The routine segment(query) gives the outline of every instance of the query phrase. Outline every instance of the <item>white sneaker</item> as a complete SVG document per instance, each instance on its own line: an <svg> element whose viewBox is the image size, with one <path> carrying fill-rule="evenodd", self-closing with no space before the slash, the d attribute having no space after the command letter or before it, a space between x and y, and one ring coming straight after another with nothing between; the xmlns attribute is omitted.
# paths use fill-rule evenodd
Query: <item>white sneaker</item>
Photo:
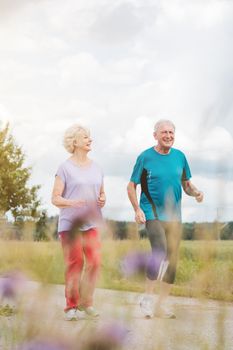
<svg viewBox="0 0 233 350"><path fill-rule="evenodd" d="M76 309L74 308L72 308L65 312L65 320L68 321L76 321L78 318L76 313Z"/></svg>
<svg viewBox="0 0 233 350"><path fill-rule="evenodd" d="M83 311L77 310L79 309L72 308L65 312L65 320L68 321L76 321L80 319L84 319L85 317L85 312Z"/></svg>
<svg viewBox="0 0 233 350"><path fill-rule="evenodd" d="M99 313L93 306L85 307L80 306L78 309L79 310L82 312L85 312L88 316L93 317L98 317L99 315Z"/></svg>
<svg viewBox="0 0 233 350"><path fill-rule="evenodd" d="M175 319L176 317L176 316L173 311L170 310L166 308L160 307L156 307L158 308L155 308L154 316L159 318L168 319Z"/></svg>
<svg viewBox="0 0 233 350"><path fill-rule="evenodd" d="M76 311L76 315L77 319L82 319L86 318L86 314L85 311L81 310L80 311L77 307Z"/></svg>
<svg viewBox="0 0 233 350"><path fill-rule="evenodd" d="M146 318L152 318L153 316L153 306L154 302L153 301L153 297L149 295L144 295L146 296L143 296L140 302L140 307L142 312Z"/></svg>

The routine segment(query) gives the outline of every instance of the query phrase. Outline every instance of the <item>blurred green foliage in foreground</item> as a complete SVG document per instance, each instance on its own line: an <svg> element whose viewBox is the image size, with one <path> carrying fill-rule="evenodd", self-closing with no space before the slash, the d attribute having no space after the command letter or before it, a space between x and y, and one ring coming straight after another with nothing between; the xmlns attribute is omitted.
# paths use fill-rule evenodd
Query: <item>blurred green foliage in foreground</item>
<svg viewBox="0 0 233 350"><path fill-rule="evenodd" d="M233 241L182 241L181 246L176 281L172 291L173 295L181 296L202 297L228 301L233 301ZM12 269L19 269L25 272L30 279L40 281L45 283L60 284L64 284L64 266L62 252L59 242L54 241L48 242L2 241L0 243L0 275ZM120 266L123 257L130 252L135 251L150 251L149 242L146 240L112 240L104 239L102 243L102 266L99 280L98 287L103 288L142 292L144 291L144 276L140 275L127 278L123 275Z"/></svg>

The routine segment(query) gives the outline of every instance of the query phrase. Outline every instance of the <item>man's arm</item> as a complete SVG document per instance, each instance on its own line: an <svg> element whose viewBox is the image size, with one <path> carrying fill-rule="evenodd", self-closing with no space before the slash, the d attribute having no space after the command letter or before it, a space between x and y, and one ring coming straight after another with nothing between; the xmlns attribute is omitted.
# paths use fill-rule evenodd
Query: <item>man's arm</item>
<svg viewBox="0 0 233 350"><path fill-rule="evenodd" d="M195 197L196 201L198 202L202 202L204 197L204 196L203 192L199 191L191 182L190 180L183 180L182 182L182 186L184 190L184 191L187 195Z"/></svg>
<svg viewBox="0 0 233 350"><path fill-rule="evenodd" d="M137 184L136 184L133 182L129 182L127 189L129 199L134 209L135 213L135 220L138 224L142 224L145 223L146 220L144 212L143 212L139 206L137 196L136 190Z"/></svg>

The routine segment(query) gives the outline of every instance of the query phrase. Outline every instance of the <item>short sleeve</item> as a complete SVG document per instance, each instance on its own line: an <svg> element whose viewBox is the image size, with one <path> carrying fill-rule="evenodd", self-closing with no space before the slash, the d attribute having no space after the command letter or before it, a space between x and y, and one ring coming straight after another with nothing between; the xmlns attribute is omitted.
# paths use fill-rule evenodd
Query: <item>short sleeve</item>
<svg viewBox="0 0 233 350"><path fill-rule="evenodd" d="M130 180L132 182L136 184L140 184L141 180L141 177L143 169L143 157L141 154L137 159L135 164L134 167Z"/></svg>
<svg viewBox="0 0 233 350"><path fill-rule="evenodd" d="M62 180L64 184L66 181L66 176L65 171L63 166L61 165L58 169L55 175L55 176L59 176Z"/></svg>
<svg viewBox="0 0 233 350"><path fill-rule="evenodd" d="M184 154L184 165L183 169L182 180L186 181L190 179L192 175L191 174L190 168L186 158Z"/></svg>

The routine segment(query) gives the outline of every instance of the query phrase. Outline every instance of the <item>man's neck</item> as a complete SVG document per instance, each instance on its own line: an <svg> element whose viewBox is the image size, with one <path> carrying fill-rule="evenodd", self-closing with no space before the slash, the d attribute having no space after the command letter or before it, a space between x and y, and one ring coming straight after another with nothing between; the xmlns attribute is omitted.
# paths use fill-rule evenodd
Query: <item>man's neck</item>
<svg viewBox="0 0 233 350"><path fill-rule="evenodd" d="M169 154L171 149L172 148L167 148L159 146L161 145L156 145L154 148L158 153L163 154Z"/></svg>

